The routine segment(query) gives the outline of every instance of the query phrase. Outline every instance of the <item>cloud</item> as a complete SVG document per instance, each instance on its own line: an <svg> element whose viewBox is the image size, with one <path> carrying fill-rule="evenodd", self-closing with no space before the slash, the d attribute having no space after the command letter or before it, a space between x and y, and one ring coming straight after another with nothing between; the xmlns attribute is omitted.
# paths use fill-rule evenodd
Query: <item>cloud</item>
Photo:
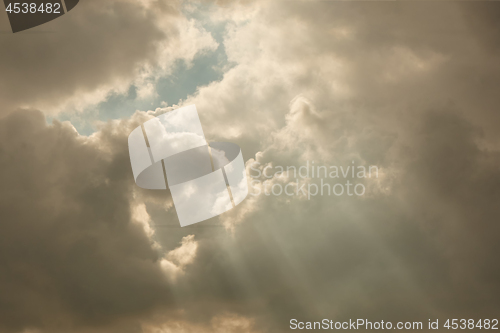
<svg viewBox="0 0 500 333"><path fill-rule="evenodd" d="M0 332L21 332L25 330L39 332L124 332L131 332L175 329L217 331L253 331L253 318L235 314L231 310L203 315L204 319L194 323L185 318L197 314L199 298L193 298L181 281L197 263L201 245L194 233L184 236L170 235L171 244L163 243L154 222L154 207L160 207L164 221L166 209L173 211L169 191L150 191L137 188L133 180L128 154L127 137L130 130L157 114L138 112L129 119L112 121L101 125L101 129L90 137L80 136L69 122L56 122L47 126L43 113L35 110L17 110L0 119L0 162L2 166L0 198L0 262L3 272L0 278ZM178 223L177 218L169 218L174 223ZM182 232L197 231L191 228Z"/></svg>
<svg viewBox="0 0 500 333"><path fill-rule="evenodd" d="M162 267L168 274L174 278L178 275L183 273L183 269L194 261L198 245L194 239L194 235L190 235L182 238L181 246L167 253L160 263Z"/></svg>
<svg viewBox="0 0 500 333"><path fill-rule="evenodd" d="M309 201L293 198L265 196L242 204L243 216L220 217L235 230L235 241L218 263L220 272L200 271L196 275L215 276L201 289L224 295L226 301L246 305L242 312L259 318L268 331L287 330L286 322L294 316L316 320L327 317L342 319L362 317L396 320L453 316L453 312L471 316L496 312L498 305L488 293L497 295L498 289L492 282L499 273L488 264L495 260L496 210L493 203L498 201L498 149L494 108L499 102L492 92L498 79L496 56L479 44L470 21L481 22L486 9L465 13L461 5L449 3L367 3L256 2L222 9L213 16L229 21L224 43L230 61L235 64L225 75L223 80L202 88L186 101L205 111L203 123L208 125L207 136L213 140L231 139L242 147L247 159L254 157L263 164L303 166L307 160L333 165L350 164L352 160L379 166L383 179L368 182L369 196L359 199L324 197ZM477 311L472 304L485 304ZM489 31L496 29L489 19ZM224 253L217 244L212 247Z"/></svg>
<svg viewBox="0 0 500 333"><path fill-rule="evenodd" d="M288 2L255 1L212 7L209 17L226 24L224 44L231 66L221 80L202 87L182 104L196 103L209 142L229 140L241 145L248 169L254 159L265 165L304 165L309 159L327 165L376 164L381 178L365 180L368 195L359 197L250 197L228 213L190 228L179 228L169 191L140 191L133 183L126 147L126 137L134 127L160 112L137 112L132 118L110 121L88 138L79 136L68 122L47 126L38 111L21 110L0 119L1 210L0 239L0 264L6 274L0 275L0 321L4 330L19 331L23 328L72 331L189 332L286 332L290 319L307 320L365 318L375 321L424 321L436 318L493 318L498 312L498 250L499 152L497 126L497 56L477 32L485 29L495 36L493 19L480 23L490 12L471 4L470 15L457 3ZM273 177L271 184L284 181Z"/></svg>
<svg viewBox="0 0 500 333"><path fill-rule="evenodd" d="M158 262L158 255L142 225L136 222L132 214L134 184L131 178L125 139L128 126L124 126L114 133L104 131L93 138L80 137L69 123L58 123L48 127L43 116L39 111L20 110L1 119L1 140L2 190L0 194L1 243L0 247L2 271L0 304L2 308L1 323L2 331L18 331L22 328L36 327L68 329L83 322L90 325L107 322L113 318L145 311L159 304L168 304L172 300L171 292Z"/></svg>
<svg viewBox="0 0 500 333"><path fill-rule="evenodd" d="M138 87L138 98L144 98L154 93L152 84L160 73L167 73L176 60L190 62L198 52L211 49L217 46L210 34L182 15L180 3L168 1L145 1L111 0L104 2L81 2L77 8L59 19L28 31L15 34L3 34L0 40L0 70L2 74L0 81L0 103L8 110L18 107L35 107L51 114L71 108L79 109L102 102L110 93L126 93L132 83ZM1 30L10 31L7 20L2 20Z"/></svg>
<svg viewBox="0 0 500 333"><path fill-rule="evenodd" d="M158 325L146 325L142 326L143 332L150 333L180 332L185 333L197 332L208 333L212 332L223 333L233 333L237 332L248 333L255 333L260 332L254 329L254 321L244 317L228 313L225 313L212 319L209 325L206 326L183 322L170 322Z"/></svg>

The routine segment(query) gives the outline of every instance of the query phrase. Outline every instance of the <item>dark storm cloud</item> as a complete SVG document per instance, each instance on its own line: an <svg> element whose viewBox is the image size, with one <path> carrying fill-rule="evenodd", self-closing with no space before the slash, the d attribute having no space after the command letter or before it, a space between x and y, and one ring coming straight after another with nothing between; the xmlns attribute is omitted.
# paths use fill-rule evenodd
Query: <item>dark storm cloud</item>
<svg viewBox="0 0 500 333"><path fill-rule="evenodd" d="M0 332L22 332L30 329L51 332L142 332L152 325L171 325L195 332L218 332L228 328L250 333L251 322L243 316L238 318L224 311L235 303L227 302L215 290L212 296L197 295L194 291L204 287L204 276L198 276L193 282L193 288L180 283L196 255L197 242L195 236L183 237L194 233L203 239L212 239L211 234L195 228L183 229L181 235L174 228L160 250L133 212L136 204L145 201L150 205L164 208L157 221L172 226L179 224L175 214L167 217L165 205L172 206L169 191L139 190L134 183L128 154L127 138L130 131L151 116L139 112L130 119L103 124L99 132L91 137L81 137L69 123L56 122L49 126L41 112L33 110L17 110L0 119L0 184L0 266ZM206 309L206 305L221 301L227 307L216 307L223 312L214 314ZM227 241L228 235L223 228L218 228L220 239ZM213 262L214 249L204 246L209 250L208 263Z"/></svg>
<svg viewBox="0 0 500 333"><path fill-rule="evenodd" d="M411 133L415 139L410 146L397 146L401 151L397 161L405 166L397 184L388 195L371 196L365 199L317 197L310 201L261 196L254 210L236 230L234 240L210 239L197 234L200 245L197 261L177 288L202 304L214 302L210 308L203 306L191 314L191 321L229 310L258 319L257 323L264 331L287 332L290 318L309 321L331 318L337 320L363 318L396 322L458 317L479 318L494 318L499 309L498 268L495 264L499 252L498 237L500 171L500 152L480 149L477 144L478 131L454 112L440 110L425 113L414 126ZM405 156L404 150L412 153Z"/></svg>
<svg viewBox="0 0 500 333"><path fill-rule="evenodd" d="M119 85L132 79L141 65L155 60L160 42L175 40L179 34L174 24L179 11L175 4L164 1L153 1L154 10L145 8L139 1L81 1L77 7L66 15L44 25L17 34L7 33L10 29L5 11L0 14L1 23L0 28L3 32L0 37L0 102L5 107L13 107L40 104L55 106L72 96L85 94L112 85Z"/></svg>
<svg viewBox="0 0 500 333"><path fill-rule="evenodd" d="M466 2L461 4L463 7L464 15L470 24L479 41L483 47L492 52L495 52L498 57L500 48L500 27L498 23L500 19L500 6L494 2L484 2L468 3Z"/></svg>
<svg viewBox="0 0 500 333"><path fill-rule="evenodd" d="M412 159L405 175L410 181L405 192L413 188L415 195L410 197L414 203L412 210L414 216L421 216L420 220L424 229L435 233L428 236L443 247L443 257L446 261L450 275L446 286L440 291L447 290L449 295L435 291L437 305L442 308L447 305L459 313L475 313L477 317L489 312L492 316L499 308L498 297L500 293L498 282L500 271L496 265L492 265L497 259L500 248L498 240L500 213L498 206L500 198L500 150L480 147L483 134L481 130L472 126L455 112L445 110L440 112L432 112L424 118L420 134L416 140L416 158Z"/></svg>
<svg viewBox="0 0 500 333"><path fill-rule="evenodd" d="M209 299L217 291L229 308L254 317L265 331L288 331L288 319L317 320L327 317L342 319L363 317L375 320L422 320L452 317L494 317L500 307L497 266L499 202L498 87L500 77L497 57L489 47L499 26L494 19L500 4L467 4L467 10L458 3L302 2L266 2L251 22L232 29L225 43L230 60L240 63L228 73L222 82L203 89L190 100L215 109L209 116L222 116L213 123L226 121L228 127L234 126L242 147L259 144L263 152L259 161L276 165L304 165L306 158L327 164L350 163L353 158L376 163L393 182L386 193L376 192L361 200L346 198L315 198L309 201L261 196L236 228L236 238L231 245L200 239L200 255L208 261L215 250L217 260L209 265L194 265L186 287ZM308 102L296 108L298 93L310 98ZM478 37L475 25L483 25L489 36ZM194 282L199 275L208 277L200 287ZM217 136L234 135L227 130L217 130ZM332 81L348 92L332 89ZM259 46L241 41L250 38ZM264 137L256 144L256 132ZM271 127L276 131L266 136Z"/></svg>
<svg viewBox="0 0 500 333"><path fill-rule="evenodd" d="M205 327L213 317L228 312L259 319L256 325L266 331L287 331L286 324L292 316L306 321L330 317L345 319L361 316L375 320L418 320L462 313L469 316L493 315L498 306L497 270L493 264L499 245L494 240L499 228L492 222L498 220L499 153L482 150L475 144L480 132L450 110L425 113L411 133L415 139L409 149L413 155L402 160L406 171L390 195L358 201L328 197L310 201L297 201L292 205L279 198L260 198L259 205L236 230L234 239L221 230L189 229L200 242L195 263L174 286L168 283L157 264L158 256L141 227L131 222L130 205L133 182L128 165L125 135L135 124L122 122L103 129L95 143L85 142L65 123L47 127L41 114L35 111L19 111L3 119L0 125L2 178L1 206L2 222L1 262L3 269L0 298L3 331L16 331L22 327L57 328L109 327L113 332L125 318L136 325L130 332L140 331L139 323L148 319L147 313L165 309L166 317L158 326L180 317L184 323ZM179 316L171 308L172 304L186 312ZM163 200L154 197L146 200L159 203ZM475 309L470 304L482 304Z"/></svg>
<svg viewBox="0 0 500 333"><path fill-rule="evenodd" d="M44 327L54 329L68 329L73 325L85 325L104 324L117 317L130 316L146 312L156 305L171 302L171 293L163 273L157 264L158 256L141 226L131 220L131 200L133 181L131 177L126 143L125 126L115 133L101 133L94 142L81 140L71 126L57 122L49 128L45 123L44 115L37 111L20 110L0 119L0 162L1 168L0 217L0 263L2 270L0 277L0 331L18 331L25 327Z"/></svg>
<svg viewBox="0 0 500 333"><path fill-rule="evenodd" d="M50 332L61 323L76 330L90 326L119 331L125 321L131 331L155 332L155 328L176 331L251 331L250 318L263 332L287 332L290 318L305 320L365 318L375 321L424 321L436 318L493 318L499 311L498 235L500 172L499 148L497 139L498 63L485 38L476 35L482 29L495 35L494 11L471 4L467 11L458 3L431 3L251 2L228 14L236 17L225 38L229 60L236 63L221 80L201 89L189 100L198 104L207 136L228 138L242 146L247 160L259 149L259 162L301 166L308 159L327 164L350 164L352 159L378 165L381 169L380 183L367 183L367 197L315 197L311 201L281 196L250 198L220 218L234 227L234 237L219 226L218 218L190 229L175 228L177 221L167 192L141 191L133 198L134 187L126 147L126 136L143 118L110 123L90 139L80 137L66 124L45 125L41 113L21 110L0 120L1 193L0 262L4 274L0 275L0 318L5 330L31 326ZM159 257L142 227L131 222L131 205L143 199L154 222L167 226L156 230L155 239L172 250L183 237L193 233L198 246L196 257L175 282L167 281L158 264ZM229 312L237 325L220 328L213 319ZM257 7L256 15L242 21L249 8Z"/></svg>

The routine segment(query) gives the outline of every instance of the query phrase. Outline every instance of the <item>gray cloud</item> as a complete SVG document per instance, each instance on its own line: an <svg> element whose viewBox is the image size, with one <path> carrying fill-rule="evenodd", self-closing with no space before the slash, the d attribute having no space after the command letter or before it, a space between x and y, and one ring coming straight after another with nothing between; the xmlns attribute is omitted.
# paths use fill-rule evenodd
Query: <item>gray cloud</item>
<svg viewBox="0 0 500 333"><path fill-rule="evenodd" d="M209 36L197 35L195 29L188 30L187 21L180 11L179 3L166 1L153 1L147 2L120 0L102 2L82 1L75 10L47 24L16 34L8 33L10 29L6 15L0 26L3 32L0 39L0 70L2 74L0 81L0 102L7 110L16 107L43 107L45 112L54 113L56 108L69 101L79 106L86 103L99 103L109 91L127 92L129 84L141 79L150 67L168 68L177 59L191 60L198 48L205 48L211 41ZM186 39L180 48L179 43L182 38Z"/></svg>
<svg viewBox="0 0 500 333"><path fill-rule="evenodd" d="M2 272L0 286L1 325L3 329L16 331L23 327L68 328L77 323L103 324L116 317L144 312L158 304L171 302L171 293L157 262L158 256L140 225L132 222L130 207L133 182L130 178L126 145L124 141L124 127L119 134L101 134L95 142L84 142L68 124L57 123L47 128L43 115L36 111L21 110L1 119L1 139L2 191L0 195L1 215L1 258Z"/></svg>
<svg viewBox="0 0 500 333"><path fill-rule="evenodd" d="M310 160L329 165L348 165L353 161L380 166L381 178L366 181L366 197L316 197L309 201L295 197L252 197L222 216L190 228L179 229L168 191L138 191L133 183L126 147L126 135L148 116L140 112L129 119L110 122L90 138L79 137L68 124L45 125L41 113L22 110L0 120L2 180L0 199L2 217L0 251L3 273L0 282L1 323L6 331L32 327L52 332L62 322L68 330L138 331L155 332L155 328L175 331L286 332L290 318L305 320L364 318L372 320L411 321L439 318L493 318L499 312L497 255L498 251L499 152L496 120L498 68L495 48L489 47L495 35L494 7L478 4L434 3L252 2L219 8L210 14L214 19L229 20L224 42L232 66L221 81L203 87L185 103L196 103L209 140L227 140L241 145L245 158L276 165L301 165ZM152 243L152 239L163 245L163 251L173 250L187 235L194 235L196 256L173 281L162 269L162 254ZM130 212L143 201L147 209L145 218L158 227L151 238ZM221 225L235 227L229 233Z"/></svg>

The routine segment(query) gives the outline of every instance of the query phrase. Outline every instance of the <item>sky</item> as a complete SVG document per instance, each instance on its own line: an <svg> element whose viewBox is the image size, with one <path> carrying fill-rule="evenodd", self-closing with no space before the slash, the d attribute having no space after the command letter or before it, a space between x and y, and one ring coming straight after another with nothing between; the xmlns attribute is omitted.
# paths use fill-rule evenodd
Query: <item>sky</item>
<svg viewBox="0 0 500 333"><path fill-rule="evenodd" d="M500 93L500 3L487 1L307 1L243 0L239 1L83 0L70 13L36 28L12 34L5 11L0 14L0 298L0 332L41 333L96 333L289 332L291 319L306 321L365 319L376 321L423 321L454 318L498 319L500 289L499 248L500 194ZM378 167L378 177L355 179L367 188L363 196L251 195L236 208L204 222L181 229L169 191L144 190L134 184L127 144L128 133L152 117L195 103L208 141L228 141L240 145L250 180L261 181L253 190L288 184L312 184L320 180L274 174L268 179L262 172L267 167L317 165Z"/></svg>

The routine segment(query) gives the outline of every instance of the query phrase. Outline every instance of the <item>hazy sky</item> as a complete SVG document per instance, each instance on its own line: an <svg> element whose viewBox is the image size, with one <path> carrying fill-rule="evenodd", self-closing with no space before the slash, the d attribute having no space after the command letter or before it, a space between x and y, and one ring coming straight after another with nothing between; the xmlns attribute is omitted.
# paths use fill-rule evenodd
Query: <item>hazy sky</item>
<svg viewBox="0 0 500 333"><path fill-rule="evenodd" d="M46 333L68 332L137 333L288 332L290 318L305 321L365 319L376 321L422 321L453 318L498 319L500 304L499 234L500 208L500 2L246 1L82 0L73 11L49 23L12 35L5 12L0 13L0 296L0 332ZM208 141L228 141L241 145L248 172L252 166L300 166L312 161L319 165L377 165L380 177L362 180L367 190L365 196L250 196L230 212L190 227L180 228L169 191L142 190L134 184L126 139L132 130L154 115L188 104L196 104ZM284 183L283 177L268 180L269 185Z"/></svg>

